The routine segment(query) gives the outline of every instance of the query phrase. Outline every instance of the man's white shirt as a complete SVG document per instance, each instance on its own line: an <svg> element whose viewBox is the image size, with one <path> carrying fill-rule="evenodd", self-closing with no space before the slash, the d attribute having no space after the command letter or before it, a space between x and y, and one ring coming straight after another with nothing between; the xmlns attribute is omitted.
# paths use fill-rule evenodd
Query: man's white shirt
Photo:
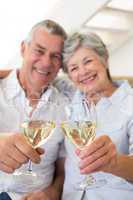
<svg viewBox="0 0 133 200"><path fill-rule="evenodd" d="M24 91L20 86L17 78L16 71L12 71L10 75L6 78L0 81L0 133L5 134L10 132L11 134L14 132L20 132L20 125L23 121L27 120L27 116L25 112L25 108L22 106L28 105L27 98L26 99ZM39 189L42 187L46 187L51 184L53 178L54 170L54 165L56 160L61 154L59 155L60 148L64 138L59 128L56 128L54 132L48 141L42 146L45 150L45 154L41 157L42 159L40 164L33 164L33 171L37 173L39 173L41 181L42 180L43 180L43 184L38 188L35 184L31 185L27 184L27 191ZM39 115L40 114L42 114L45 118L47 115L49 111L47 106L47 102L49 101L53 101L59 105L63 102L63 96L59 93L57 89L52 86L49 86L42 96L42 101L39 102L36 109L40 109ZM0 191L12 191L15 187L15 190L21 186L14 184L14 179L13 181L12 175L4 173L5 172L0 171ZM9 193L14 200L18 200L22 195L16 193L9 192ZM20 169L21 170L27 170L28 166L28 164L24 164ZM28 106L29 112L33 109L29 106ZM58 114L55 110L55 115ZM64 111L60 110L60 113ZM45 100L45 104L44 106L44 102ZM63 157L63 152L62 155Z"/></svg>

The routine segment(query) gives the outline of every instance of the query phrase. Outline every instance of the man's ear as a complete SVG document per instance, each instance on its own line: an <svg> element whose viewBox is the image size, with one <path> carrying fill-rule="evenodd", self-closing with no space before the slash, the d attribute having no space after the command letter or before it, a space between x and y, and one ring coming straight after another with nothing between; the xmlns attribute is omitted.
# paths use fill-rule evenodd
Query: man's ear
<svg viewBox="0 0 133 200"><path fill-rule="evenodd" d="M24 56L25 48L25 42L23 40L21 43L21 56L23 57Z"/></svg>

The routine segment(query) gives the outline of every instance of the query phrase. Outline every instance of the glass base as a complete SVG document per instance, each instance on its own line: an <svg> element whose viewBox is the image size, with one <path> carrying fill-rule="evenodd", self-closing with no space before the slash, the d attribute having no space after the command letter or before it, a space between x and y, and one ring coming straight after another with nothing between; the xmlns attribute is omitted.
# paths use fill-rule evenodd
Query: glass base
<svg viewBox="0 0 133 200"><path fill-rule="evenodd" d="M30 171L18 171L16 170L13 174L13 176L20 177L18 176L22 176L25 177L23 176L29 177L27 176L32 177L37 177L37 174L35 172L28 170Z"/></svg>
<svg viewBox="0 0 133 200"><path fill-rule="evenodd" d="M40 178L35 172L27 171L22 172L20 171L15 171L12 176L12 187L10 187L10 191L19 193L23 193L32 192L37 186L37 188L43 184L43 182Z"/></svg>
<svg viewBox="0 0 133 200"><path fill-rule="evenodd" d="M90 189L97 188L104 186L107 182L105 179L101 179L95 180L95 178L93 176L89 175L90 176L86 176L84 180L81 182L77 183L77 185L75 187L76 190L80 190L81 191Z"/></svg>

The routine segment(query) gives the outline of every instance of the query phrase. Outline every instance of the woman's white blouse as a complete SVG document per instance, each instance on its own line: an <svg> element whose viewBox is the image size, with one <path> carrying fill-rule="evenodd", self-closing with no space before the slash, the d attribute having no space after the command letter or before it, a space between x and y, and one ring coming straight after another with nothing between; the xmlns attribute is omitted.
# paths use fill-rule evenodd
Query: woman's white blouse
<svg viewBox="0 0 133 200"><path fill-rule="evenodd" d="M107 98L105 97L100 100L96 106L98 126L96 133L96 137L100 135L105 134L109 135L115 144L116 144L117 150L120 153L131 155L133 154L133 90L130 86L127 81L122 82L117 82L119 88L114 92L112 96ZM86 192L85 199L100 200L119 200L117 199L126 200L133 200L133 184L128 182L121 178L108 173L98 172L100 173L93 173L93 176L97 179L107 179L107 184L98 188L88 189ZM82 195L83 191L75 191L75 185L81 177L78 167L74 150L74 146L65 138L65 142L67 157L65 165L66 175L63 196L62 200L79 200ZM81 92L77 91L73 99L73 105L75 101L76 102L81 102L80 107L75 104L75 108L71 117L72 118L79 115L82 115L83 111L83 107L82 100L83 96Z"/></svg>

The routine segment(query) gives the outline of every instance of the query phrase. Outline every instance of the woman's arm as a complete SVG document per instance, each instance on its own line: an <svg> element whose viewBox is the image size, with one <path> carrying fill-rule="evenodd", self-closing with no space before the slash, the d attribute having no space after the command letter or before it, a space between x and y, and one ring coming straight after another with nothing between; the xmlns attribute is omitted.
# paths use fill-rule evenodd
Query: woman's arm
<svg viewBox="0 0 133 200"><path fill-rule="evenodd" d="M113 174L120 177L127 179L129 181L133 181L133 156L129 155L125 155L119 154L118 153L116 150L115 144L112 141L110 137L106 135L104 135L97 137L95 140L81 151L77 149L77 151L76 152L81 159L80 164L80 170L82 174L85 174L94 172L98 171L102 171Z"/></svg>

